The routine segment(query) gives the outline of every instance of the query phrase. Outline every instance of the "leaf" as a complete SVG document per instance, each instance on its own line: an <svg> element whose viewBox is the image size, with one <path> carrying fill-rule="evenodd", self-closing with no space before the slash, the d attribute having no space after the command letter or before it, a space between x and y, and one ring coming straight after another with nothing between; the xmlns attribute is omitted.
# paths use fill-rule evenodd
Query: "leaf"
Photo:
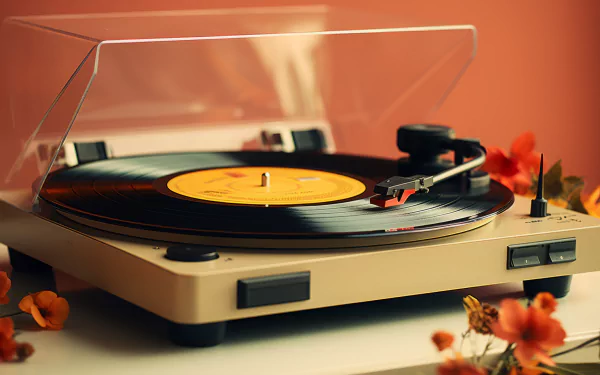
<svg viewBox="0 0 600 375"><path fill-rule="evenodd" d="M584 181L582 177L574 176L568 176L564 178L563 179L563 198L568 199L568 198L576 189L581 188L584 186Z"/></svg>
<svg viewBox="0 0 600 375"><path fill-rule="evenodd" d="M568 177L564 177L563 182L571 184L576 187L580 187L579 186L584 184L584 181L582 177L574 176L566 176Z"/></svg>
<svg viewBox="0 0 600 375"><path fill-rule="evenodd" d="M600 363L559 363L555 366L542 365L542 367L549 369L557 375L596 375L600 374Z"/></svg>
<svg viewBox="0 0 600 375"><path fill-rule="evenodd" d="M580 213L587 214L589 213L587 211L581 200L581 193L583 188L581 187L580 187L574 191L569 198L567 207L572 210Z"/></svg>
<svg viewBox="0 0 600 375"><path fill-rule="evenodd" d="M544 176L544 192L545 198L555 198L561 195L563 191L562 174L562 169L561 160L558 160L548 171Z"/></svg>

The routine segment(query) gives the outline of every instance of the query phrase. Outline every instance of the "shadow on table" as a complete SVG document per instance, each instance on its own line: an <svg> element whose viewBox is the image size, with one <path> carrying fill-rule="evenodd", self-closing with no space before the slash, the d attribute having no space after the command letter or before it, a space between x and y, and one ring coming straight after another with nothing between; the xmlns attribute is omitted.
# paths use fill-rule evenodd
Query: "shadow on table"
<svg viewBox="0 0 600 375"><path fill-rule="evenodd" d="M430 316L459 311L463 311L462 298L469 293L493 303L504 297L521 297L523 293L512 284L414 296L276 315L233 321L228 323L225 343L213 348L200 349L204 351L212 351L255 343L276 338L300 336L331 332L342 329L363 329L404 319L426 318ZM144 310L121 299L97 289L89 289L73 292L60 292L70 302L71 314L64 330L61 334L69 334L69 339L80 340L87 345L97 346L116 355L141 354L174 353L199 349L180 348L170 343L167 338L167 325L164 320ZM11 304L7 306L2 306L2 313L16 311L19 299L28 293L40 290L53 288L53 277L13 273L11 277L13 281ZM33 329L32 320L25 316L15 318L15 325L24 330Z"/></svg>

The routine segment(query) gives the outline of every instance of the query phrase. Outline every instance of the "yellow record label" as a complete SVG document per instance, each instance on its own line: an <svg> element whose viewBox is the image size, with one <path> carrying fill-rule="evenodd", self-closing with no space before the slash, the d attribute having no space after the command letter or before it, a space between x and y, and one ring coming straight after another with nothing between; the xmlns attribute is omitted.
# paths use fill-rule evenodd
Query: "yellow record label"
<svg viewBox="0 0 600 375"><path fill-rule="evenodd" d="M170 191L186 197L216 202L225 203L255 205L296 205L322 203L336 201L354 197L364 192L367 187L360 181L343 175L315 170L278 167L234 167L191 172L177 176L168 181L167 187Z"/></svg>

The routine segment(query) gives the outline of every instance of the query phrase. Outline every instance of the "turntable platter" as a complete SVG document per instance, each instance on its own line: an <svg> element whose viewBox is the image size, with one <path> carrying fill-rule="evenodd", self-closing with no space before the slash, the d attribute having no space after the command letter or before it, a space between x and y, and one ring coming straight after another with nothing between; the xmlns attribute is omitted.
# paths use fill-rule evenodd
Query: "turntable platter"
<svg viewBox="0 0 600 375"><path fill-rule="evenodd" d="M485 224L512 205L514 194L508 189L492 180L489 190L481 194L466 194L449 181L434 186L429 193L412 195L405 204L385 209L372 205L369 201L376 183L397 173L397 162L390 160L341 155L255 152L232 152L228 153L187 153L141 156L103 160L51 173L40 194L41 199L71 219L105 230L144 237L176 239L181 242L215 243L210 238L226 238L226 243L252 247L249 243L269 247L264 241L250 242L242 240L253 239L289 241L319 239L319 247L356 246L370 244L397 243L461 232ZM333 240L328 246L322 240ZM295 244L291 247L313 246Z"/></svg>

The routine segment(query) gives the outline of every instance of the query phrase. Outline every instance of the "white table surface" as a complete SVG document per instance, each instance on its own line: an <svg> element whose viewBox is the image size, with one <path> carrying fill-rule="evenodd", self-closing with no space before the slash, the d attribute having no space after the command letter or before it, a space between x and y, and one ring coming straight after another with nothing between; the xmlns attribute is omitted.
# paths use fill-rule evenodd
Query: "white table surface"
<svg viewBox="0 0 600 375"><path fill-rule="evenodd" d="M147 374L303 374L355 374L405 368L436 362L441 358L430 341L430 336L436 329L445 329L458 334L466 329L466 318L461 302L462 297L470 293L491 303L497 303L504 297L522 297L522 284L512 284L405 298L239 321L228 324L226 342L217 347L193 349L174 346L167 340L165 323L151 314L113 296L93 288L78 288L78 282L58 273L57 284L61 295L67 298L71 306L71 314L63 331L37 331L30 316L17 316L14 323L21 329L18 340L32 343L37 351L26 363L0 364L1 374ZM571 338L589 337L600 329L600 272L574 276L570 295L561 300L556 314ZM14 311L21 295L43 289L48 281L21 274L14 274L11 305L0 306L2 313ZM0 246L0 268L10 272L6 250ZM495 346L500 350L506 345L499 341Z"/></svg>

